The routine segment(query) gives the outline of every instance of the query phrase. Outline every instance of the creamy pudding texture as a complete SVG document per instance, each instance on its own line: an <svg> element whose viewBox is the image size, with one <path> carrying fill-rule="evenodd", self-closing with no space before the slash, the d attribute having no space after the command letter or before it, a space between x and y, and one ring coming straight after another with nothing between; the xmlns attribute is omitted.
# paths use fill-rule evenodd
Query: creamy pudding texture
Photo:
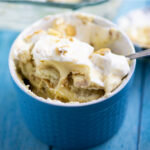
<svg viewBox="0 0 150 150"><path fill-rule="evenodd" d="M130 70L129 61L126 57L112 53L111 49L107 47L116 40L120 39L120 31L114 28L106 27L102 27L98 25L94 22L92 17L90 17L79 15L77 15L70 18L66 18L60 17L52 18L49 24L48 28L35 29L32 33L29 33L22 38L18 38L14 46L14 59L17 70L18 75L32 92L38 96L42 97L46 99L49 98L52 100L59 100L63 102L87 102L101 98L107 96L115 90L122 82L123 78L127 76Z"/></svg>

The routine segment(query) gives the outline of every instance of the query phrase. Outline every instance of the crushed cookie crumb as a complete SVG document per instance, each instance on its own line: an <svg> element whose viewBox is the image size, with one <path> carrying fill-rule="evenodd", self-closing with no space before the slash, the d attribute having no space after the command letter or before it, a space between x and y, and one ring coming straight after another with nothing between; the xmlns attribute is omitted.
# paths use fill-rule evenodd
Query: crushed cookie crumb
<svg viewBox="0 0 150 150"><path fill-rule="evenodd" d="M110 39L112 39L115 40L113 39L118 40L120 37L120 32L118 31L114 28L110 28L108 33L110 37Z"/></svg>
<svg viewBox="0 0 150 150"><path fill-rule="evenodd" d="M64 48L69 48L69 45L63 45L59 47L63 49Z"/></svg>
<svg viewBox="0 0 150 150"><path fill-rule="evenodd" d="M43 63L44 61L45 60L41 60L39 61Z"/></svg>
<svg viewBox="0 0 150 150"><path fill-rule="evenodd" d="M72 37L69 37L69 39L72 43L74 41Z"/></svg>
<svg viewBox="0 0 150 150"><path fill-rule="evenodd" d="M67 52L65 49L63 52L63 54L64 56Z"/></svg>
<svg viewBox="0 0 150 150"><path fill-rule="evenodd" d="M60 31L64 30L65 24L63 19L61 18L62 19L58 18L54 20L52 26L52 28L57 29L55 30L62 32Z"/></svg>
<svg viewBox="0 0 150 150"><path fill-rule="evenodd" d="M92 55L90 55L89 58L90 60L92 57Z"/></svg>
<svg viewBox="0 0 150 150"><path fill-rule="evenodd" d="M89 22L93 22L94 21L94 17L85 16L80 14L76 16L81 20L83 24L87 24Z"/></svg>
<svg viewBox="0 0 150 150"><path fill-rule="evenodd" d="M94 43L92 42L89 44L94 47Z"/></svg>
<svg viewBox="0 0 150 150"><path fill-rule="evenodd" d="M102 48L98 50L94 53L97 54L99 54L103 56L108 52L112 51L108 48Z"/></svg>
<svg viewBox="0 0 150 150"><path fill-rule="evenodd" d="M76 34L76 28L73 26L68 24L66 28L65 27L65 32L67 36L75 36Z"/></svg>
<svg viewBox="0 0 150 150"><path fill-rule="evenodd" d="M67 52L67 51L61 48L56 48L55 50L57 55L61 55L61 54L65 55Z"/></svg>
<svg viewBox="0 0 150 150"><path fill-rule="evenodd" d="M55 36L61 37L63 35L58 31L54 29L50 28L49 28L47 32L49 34Z"/></svg>
<svg viewBox="0 0 150 150"><path fill-rule="evenodd" d="M44 31L42 30L38 30L36 31L35 31L31 34L27 35L24 39L27 43L33 36L42 32Z"/></svg>

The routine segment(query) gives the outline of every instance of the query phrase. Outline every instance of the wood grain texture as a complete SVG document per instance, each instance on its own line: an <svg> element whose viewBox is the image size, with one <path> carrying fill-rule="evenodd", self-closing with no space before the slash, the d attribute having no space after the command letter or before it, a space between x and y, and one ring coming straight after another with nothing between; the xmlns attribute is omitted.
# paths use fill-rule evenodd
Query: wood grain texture
<svg viewBox="0 0 150 150"><path fill-rule="evenodd" d="M8 68L8 56L10 47L12 43L18 34L18 33L10 31L0 31L0 150L48 150L48 147L37 140L33 137L24 124L20 113L19 108L16 97L16 92L13 87Z"/></svg>
<svg viewBox="0 0 150 150"><path fill-rule="evenodd" d="M145 78L144 76L142 77L146 79L145 80L143 84L144 84L143 93L142 106L141 113L142 111L141 120L141 131L139 135L140 142L139 143L139 149L142 150L150 150L150 62L146 62L148 63L145 63L145 72L143 72L143 75L145 74Z"/></svg>

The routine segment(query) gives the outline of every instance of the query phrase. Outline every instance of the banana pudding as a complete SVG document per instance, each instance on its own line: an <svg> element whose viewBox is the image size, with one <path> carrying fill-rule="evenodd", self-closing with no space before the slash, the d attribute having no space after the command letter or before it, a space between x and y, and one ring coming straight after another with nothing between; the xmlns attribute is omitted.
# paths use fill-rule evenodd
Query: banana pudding
<svg viewBox="0 0 150 150"><path fill-rule="evenodd" d="M15 43L14 48L13 58L15 63L16 69L18 76L23 83L31 91L38 96L42 97L45 99L58 100L65 103L72 102L78 102L80 103L87 102L108 96L122 83L123 79L127 76L130 71L130 65L129 61L126 57L122 55L116 54L111 50L110 46L112 43L120 38L120 31L112 27L102 27L94 22L93 18L81 15L75 15L70 18L56 17L44 18L44 21L50 20L48 25L41 28L33 28L32 32L27 31L27 33L22 38L18 38Z"/></svg>
<svg viewBox="0 0 150 150"><path fill-rule="evenodd" d="M144 9L139 9L132 11L126 16L121 17L118 21L118 23L120 26L128 35L133 42L133 43L138 45L144 48L150 48L150 20L149 22L150 13L149 8L142 8Z"/></svg>

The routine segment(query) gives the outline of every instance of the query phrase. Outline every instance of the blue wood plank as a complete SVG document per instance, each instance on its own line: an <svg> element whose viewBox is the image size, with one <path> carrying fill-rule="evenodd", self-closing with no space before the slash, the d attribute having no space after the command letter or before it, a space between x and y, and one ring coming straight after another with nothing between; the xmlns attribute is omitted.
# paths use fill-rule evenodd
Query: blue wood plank
<svg viewBox="0 0 150 150"><path fill-rule="evenodd" d="M16 92L13 87L10 77L8 67L8 56L10 47L14 39L17 35L19 33L17 33L10 31L4 32L6 31L0 31L0 150L31 150L35 149L36 150L48 150L48 146L45 145L35 139L27 129L22 120L22 119L16 97Z"/></svg>
<svg viewBox="0 0 150 150"><path fill-rule="evenodd" d="M142 64L140 63L138 63L133 84L131 88L131 93L129 96L129 102L126 116L123 125L118 133L111 139L107 142L102 145L96 147L89 150L121 150L136 150L137 146L138 138L138 131L139 117L139 113L141 96L142 84L142 79L141 81L142 75L142 70L143 72ZM53 148L53 150L59 150L54 148Z"/></svg>
<svg viewBox="0 0 150 150"><path fill-rule="evenodd" d="M16 95L15 91L13 88L9 74L8 67L7 59L10 46L17 34L18 33L8 32L0 32L0 150L30 150L34 149L39 150L39 149L46 150L49 148L37 140L36 140L26 128L22 120L17 102L15 95ZM131 149L133 150L137 148L138 138L138 121L140 104L140 100L142 88L142 76L141 72L143 71L141 63L139 63L137 68L136 75L129 100L129 104L127 113L124 124L118 134L111 139L111 140L104 144L100 146L94 148L89 150L99 150L103 149L104 150L113 149L117 150L121 149L124 150ZM140 138L141 140L140 145L140 149L145 150L149 149L150 145L150 133L149 129L150 119L147 119L149 115L149 111L148 111L150 104L148 101L149 94L147 89L144 96L144 104L142 120L141 134ZM122 15L131 9L144 6L145 0L126 0L123 4L120 11L119 10L118 16ZM146 75L146 79L145 90L148 86L148 75ZM148 66L146 71L148 73Z"/></svg>
<svg viewBox="0 0 150 150"><path fill-rule="evenodd" d="M146 64L145 65L146 69L145 72L142 73L147 75L145 77L144 87L143 92L144 90L143 97L143 104L142 109L141 124L141 132L139 136L140 136L140 140L139 147L140 150L149 150L150 148L150 62Z"/></svg>

